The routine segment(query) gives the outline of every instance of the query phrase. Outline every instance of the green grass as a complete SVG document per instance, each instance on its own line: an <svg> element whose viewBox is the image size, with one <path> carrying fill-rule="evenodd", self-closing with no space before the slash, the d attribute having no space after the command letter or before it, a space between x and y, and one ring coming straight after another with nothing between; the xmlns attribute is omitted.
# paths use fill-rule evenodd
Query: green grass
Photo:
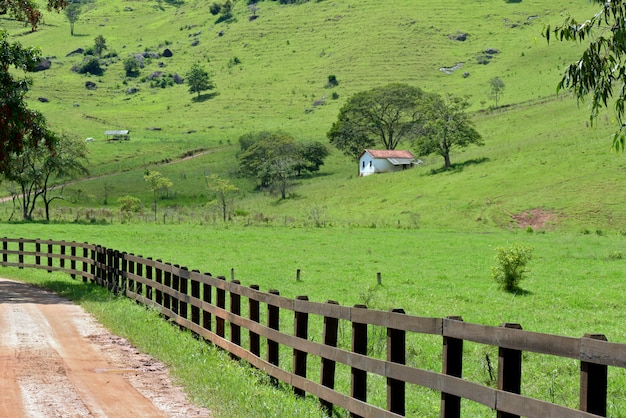
<svg viewBox="0 0 626 418"><path fill-rule="evenodd" d="M624 171L624 159L608 152L613 123L605 114L593 130L584 125L588 115L569 98L557 99L553 93L564 68L580 54L581 46L545 42L540 33L546 24L558 24L567 13L584 17L593 12L593 5L561 2L547 10L539 0L510 3L494 0L472 3L457 1L440 5L405 0L395 2L393 8L371 1L314 2L290 6L261 1L257 20L249 21L245 2L237 2L234 22L217 24L201 3L187 1L183 6L158 8L154 2L137 1L126 11L127 2L92 2L75 27L77 36L71 37L64 15L48 14L40 30L32 34L6 17L0 21L21 43L39 46L45 56L54 56L51 70L33 74L34 85L29 95L31 105L45 114L54 129L81 138L92 136L89 165L93 176L112 175L74 184L65 190L73 202L56 202L55 220L83 219L75 211L94 207L115 215L119 196L132 195L141 198L149 215L152 196L142 177L146 169L158 169L175 182L169 199L159 202L159 207L170 207L169 220L200 223L213 222L203 178L215 172L234 181L242 192L235 201L240 223L311 224L317 219L332 225L371 225L491 231L512 226L512 215L541 206L557 215L549 227L576 232L583 229L626 230L622 200L615 181ZM426 164L411 172L357 179L355 164L335 150L318 175L296 179L288 200L255 191L253 183L237 176L237 138L245 132L269 129L284 129L300 140L326 141L325 135L345 100L356 92L391 82L406 82L428 90L469 96L477 127L487 144L453 153L454 171L439 174L440 157L421 157ZM141 79L156 71L183 74L198 60L214 72L218 95L208 100L194 102L185 85L154 89ZM77 47L88 48L99 33L105 37L110 51L116 51L103 77L79 75L69 70L83 58L66 54ZM124 77L123 59L146 50L160 52L167 47L175 53L172 58L149 59L139 78ZM487 81L497 75L506 83L500 109L494 112ZM116 128L131 129L131 142L105 143L103 131ZM211 150L209 155L167 166L160 164L199 149ZM488 65L479 64L477 58L488 47L500 50ZM462 62L464 67L448 75L438 69ZM324 87L329 74L338 78L339 86L331 90ZM470 34L465 42L450 40L458 31ZM98 90L85 90L86 80L96 81ZM105 187L111 188L107 206L103 206ZM327 104L313 108L312 103L324 97ZM140 88L134 96L124 93L130 87ZM48 97L50 103L38 103L37 97ZM332 91L339 94L339 100L329 99ZM235 57L242 62L238 65L228 65ZM8 202L3 210L10 216L11 208ZM190 46L197 37L199 46Z"/></svg>
<svg viewBox="0 0 626 418"><path fill-rule="evenodd" d="M228 277L232 268L243 285L259 284L262 290L277 289L287 298L305 294L313 301L337 300L342 305L366 304L375 309L403 308L411 315L439 317L459 315L467 322L496 326L506 322L519 323L528 331L580 337L586 333L603 333L610 341L626 343L622 305L625 238L621 235L596 232L585 234L506 232L491 233L359 228L264 228L260 227L220 228L191 228L175 225L64 225L3 224L3 236L53 236L57 239L88 241ZM525 353L523 394L577 408L578 369L575 362ZM521 284L523 294L501 292L491 276L491 266L495 265L495 247L517 242L534 247L530 271ZM496 368L497 349L467 343L465 349L465 377L484 384L495 385L488 375L486 354ZM410 337L408 361L417 367L440 371L441 341L433 337ZM409 394L409 409L418 415L428 415L438 408L438 394L411 387ZM612 368L610 376L611 414L621 416L626 378L625 370ZM384 406L384 381L372 378L371 401ZM375 355L384 355L384 337L374 326L370 335ZM316 381L319 373L319 359L311 355L308 374ZM310 337L317 341L321 335L321 322L317 320L310 325ZM281 330L293 329L291 315L281 315ZM469 402L467 411L483 416L490 413ZM347 392L350 378L346 374L339 378L338 388ZM340 343L349 347L349 328L342 327ZM281 352L281 363L289 367L291 351ZM114 326L115 319L106 325L118 333L125 325ZM382 285L376 283L376 272L382 273ZM301 281L296 281L296 269L301 269ZM193 375L187 385L196 385Z"/></svg>

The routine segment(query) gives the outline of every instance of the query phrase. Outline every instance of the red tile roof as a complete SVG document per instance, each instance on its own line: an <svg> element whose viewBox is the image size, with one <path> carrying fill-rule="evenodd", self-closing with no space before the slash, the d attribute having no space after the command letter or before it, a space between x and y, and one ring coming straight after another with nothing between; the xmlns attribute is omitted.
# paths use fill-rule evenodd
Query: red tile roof
<svg viewBox="0 0 626 418"><path fill-rule="evenodd" d="M367 151L372 157L377 158L385 159L389 158L412 159L415 157L410 151L406 150L375 150L365 149L361 155L362 156Z"/></svg>

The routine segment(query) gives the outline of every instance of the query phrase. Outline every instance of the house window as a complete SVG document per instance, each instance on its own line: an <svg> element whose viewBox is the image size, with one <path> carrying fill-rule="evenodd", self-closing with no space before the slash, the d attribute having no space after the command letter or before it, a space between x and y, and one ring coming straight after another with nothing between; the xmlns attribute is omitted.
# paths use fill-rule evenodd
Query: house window
<svg viewBox="0 0 626 418"><path fill-rule="evenodd" d="M365 161L362 161L362 168L365 168Z"/></svg>
<svg viewBox="0 0 626 418"><path fill-rule="evenodd" d="M372 167L372 162L370 159L369 164L369 166Z"/></svg>

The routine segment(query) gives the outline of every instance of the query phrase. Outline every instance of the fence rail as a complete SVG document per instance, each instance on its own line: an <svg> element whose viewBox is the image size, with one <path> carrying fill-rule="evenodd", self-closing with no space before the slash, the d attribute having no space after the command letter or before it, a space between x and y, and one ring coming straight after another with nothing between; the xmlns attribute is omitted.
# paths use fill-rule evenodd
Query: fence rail
<svg viewBox="0 0 626 418"><path fill-rule="evenodd" d="M302 396L307 393L319 398L323 407L330 413L334 405L349 411L352 417L393 417L406 415L406 384L422 386L441 393L440 417L461 417L461 399L467 399L498 411L498 417L588 417L607 416L608 367L626 368L626 344L608 342L604 336L591 334L576 338L524 331L519 324L506 324L496 327L467 323L458 317L430 318L407 315L400 309L387 312L371 310L362 305L352 307L342 306L333 301L322 303L309 301L305 295L293 299L282 297L277 290L262 292L256 284L246 288L238 282L153 259L117 251L99 245L51 240L2 238L2 266L60 271L124 294L140 303L154 308L167 318L229 352L233 358L245 360L273 378L293 386L295 393ZM523 351L580 361L580 406L578 410L521 395ZM497 388L462 379L464 341L498 347ZM406 366L406 342L408 333L442 337L442 373ZM387 380L387 406L383 408L367 402L368 376L377 375ZM386 328L386 359L368 356L368 328L374 326ZM350 368L350 393L335 391L335 373L338 364ZM307 355L320 357L321 361L320 382L307 378ZM350 324L351 342L349 349L337 346L340 320ZM323 333L309 338L309 317L323 321ZM280 330L281 317L287 310L293 321L293 333ZM292 350L291 368L280 364L281 351Z"/></svg>

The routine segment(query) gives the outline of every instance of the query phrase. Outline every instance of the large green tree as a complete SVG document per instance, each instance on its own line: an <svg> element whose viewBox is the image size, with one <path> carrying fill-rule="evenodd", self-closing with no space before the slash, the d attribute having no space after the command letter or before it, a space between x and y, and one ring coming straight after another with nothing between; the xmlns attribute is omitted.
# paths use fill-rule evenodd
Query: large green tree
<svg viewBox="0 0 626 418"><path fill-rule="evenodd" d="M316 172L324 163L325 158L329 155L327 148L321 142L298 143L292 135L279 131L274 132L262 131L243 135L239 139L241 150L238 156L240 172L247 177L257 179L260 188L277 187L280 191L282 198L285 198L290 179L305 172Z"/></svg>
<svg viewBox="0 0 626 418"><path fill-rule="evenodd" d="M41 197L44 204L46 220L50 220L50 205L52 201L63 198L63 182L79 176L89 174L86 167L87 157L87 151L84 141L61 136L54 143L52 148L39 144L29 143L19 152L13 154L4 177L16 186L23 219L32 220L37 201Z"/></svg>
<svg viewBox="0 0 626 418"><path fill-rule="evenodd" d="M543 33L549 43L553 33L559 41L586 42L587 46L582 55L577 61L569 65L557 87L557 91L564 89L571 91L580 103L590 96L590 119L592 124L602 108L613 104L619 127L618 131L613 135L613 145L614 149L623 151L626 143L625 121L624 116L626 101L626 0L609 1L601 0L591 0L599 5L600 9L594 16L581 22L570 16L561 24L554 28L547 26Z"/></svg>
<svg viewBox="0 0 626 418"><path fill-rule="evenodd" d="M35 30L43 18L40 8L40 2L35 0L4 0L0 2L0 14L9 14L18 20L23 21L31 25L32 30ZM46 4L47 10L54 10L58 11L64 8L69 3L65 0L47 0Z"/></svg>
<svg viewBox="0 0 626 418"><path fill-rule="evenodd" d="M354 94L340 110L337 121L333 124L327 135L331 143L347 155L357 159L364 148L379 147L390 150L396 149L401 141L414 139L419 126L424 121L424 110L422 104L429 95L417 87L396 83Z"/></svg>
<svg viewBox="0 0 626 418"><path fill-rule="evenodd" d="M421 127L419 135L415 142L417 152L421 155L438 154L444 158L444 168L449 168L451 164L450 154L453 149L465 147L472 144L482 145L481 135L477 132L470 117L466 112L469 103L464 98L448 95L446 97L432 96L428 101L425 121Z"/></svg>

